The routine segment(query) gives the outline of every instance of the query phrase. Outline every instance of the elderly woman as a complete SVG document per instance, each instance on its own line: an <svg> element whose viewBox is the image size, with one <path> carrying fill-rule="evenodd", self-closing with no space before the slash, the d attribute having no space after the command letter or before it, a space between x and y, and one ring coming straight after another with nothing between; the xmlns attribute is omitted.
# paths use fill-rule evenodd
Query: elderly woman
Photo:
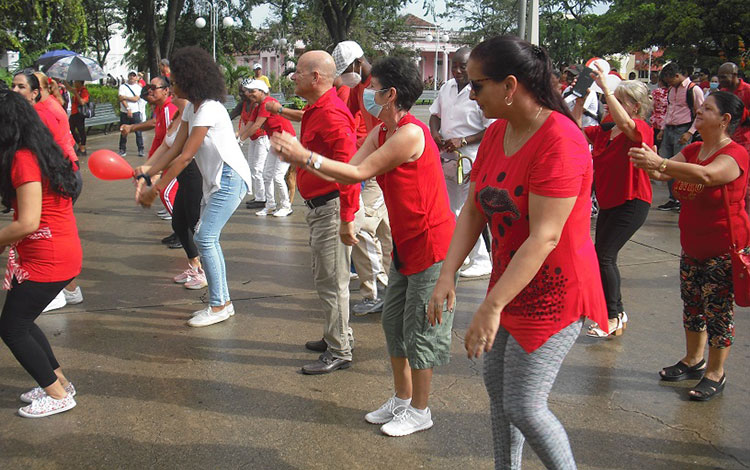
<svg viewBox="0 0 750 470"><path fill-rule="evenodd" d="M594 247L589 234L593 164L587 143L558 91L551 86L551 62L546 50L513 36L498 36L480 43L472 52L467 67L473 95L487 118L499 118L486 132L472 170L469 197L460 215L453 239L429 306L430 316L440 322L445 300L451 309L455 300L453 277L488 222L492 233L493 268L486 297L475 314L465 337L465 348L472 359L485 353L484 380L490 399L496 469L520 469L522 446L525 438L547 468L575 469L575 463L565 429L546 405L549 393L564 359L580 332L584 315L599 323L607 320Z"/></svg>
<svg viewBox="0 0 750 470"><path fill-rule="evenodd" d="M733 304L734 298L730 252L731 242L727 224L732 225L738 247L747 247L750 243L750 224L744 205L748 176L748 153L742 146L732 141L731 136L742 119L744 107L740 99L728 92L715 92L710 95L696 114L695 126L704 140L690 145L670 159L661 158L647 145L629 150L630 158L637 167L648 170L652 178L661 181L674 180L673 192L682 204L679 220L680 240L683 251L680 264L681 296L684 304L683 317L687 353L674 365L660 371L661 380L670 382L701 378L700 382L688 392L692 400L708 401L724 389L726 381L724 366L734 339ZM730 213L725 213L724 192L729 197ZM709 346L708 363L703 359L707 340Z"/></svg>
<svg viewBox="0 0 750 470"><path fill-rule="evenodd" d="M389 436L402 436L430 428L433 424L428 403L433 367L448 363L450 356L452 312L446 312L441 325L428 325L426 309L429 298L446 254L455 223L450 207L437 147L431 137L429 128L408 112L424 88L419 73L412 62L402 58L388 57L373 65L371 87L365 90L364 101L367 111L384 123L372 130L349 164L333 160L305 149L290 134L274 135L271 147L286 161L315 172L321 177L348 184L364 181L375 176L383 191L390 218L394 245L392 266L382 314L382 322L393 371L395 394L378 409L366 415L364 419L373 424L382 424L381 431Z"/></svg>
<svg viewBox="0 0 750 470"><path fill-rule="evenodd" d="M81 270L82 254L71 197L77 187L71 162L66 158L28 101L18 94L10 92L0 81L0 196L3 207L13 210L13 219L0 228L0 247L9 249L4 289L9 289L0 316L0 336L23 368L33 377L39 386L21 395L20 400L30 404L18 410L22 417L39 418L66 411L76 406L74 387L66 378L43 332L34 322L50 302Z"/></svg>
<svg viewBox="0 0 750 470"><path fill-rule="evenodd" d="M617 262L619 252L646 220L652 200L652 189L648 174L643 170L633 167L629 160L628 151L631 147L653 146L653 131L645 119L651 111L651 102L646 84L636 80L622 81L614 91L608 88L605 74L597 67L592 75L605 96L610 118L600 125L584 127L584 133L588 141L593 147L594 186L600 210L596 223L595 245L608 313L608 326L592 324L586 334L591 337L602 338L621 335L627 325L628 317L624 310L621 292L621 280ZM583 111L583 98L578 98L573 113L580 124Z"/></svg>
<svg viewBox="0 0 750 470"><path fill-rule="evenodd" d="M194 313L187 325L194 327L202 327L224 321L235 313L229 295L224 258L219 241L222 229L247 193L250 182L249 168L235 137L234 129L226 109L221 103L226 93L224 78L219 68L207 52L197 47L186 47L176 50L171 61L171 79L175 96L189 100L181 116L182 122L171 146L163 145L153 154L148 164L140 167L137 172L151 178L166 168L160 180L150 187L146 187L141 180L136 193L136 198L143 206L150 206L162 188L180 174L194 159L202 176L202 189L203 195L200 218L194 233L194 240L199 252L209 291L209 306Z"/></svg>

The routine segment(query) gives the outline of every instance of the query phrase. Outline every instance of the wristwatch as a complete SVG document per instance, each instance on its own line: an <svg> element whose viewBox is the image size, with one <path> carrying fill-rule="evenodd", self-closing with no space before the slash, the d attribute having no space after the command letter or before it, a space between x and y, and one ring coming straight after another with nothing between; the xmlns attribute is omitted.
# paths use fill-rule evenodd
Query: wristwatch
<svg viewBox="0 0 750 470"><path fill-rule="evenodd" d="M462 138L460 142L462 147L467 146L468 144L468 143L465 137L463 138Z"/></svg>
<svg viewBox="0 0 750 470"><path fill-rule="evenodd" d="M313 162L313 167L315 170L319 170L321 166L323 158L321 155L315 155Z"/></svg>

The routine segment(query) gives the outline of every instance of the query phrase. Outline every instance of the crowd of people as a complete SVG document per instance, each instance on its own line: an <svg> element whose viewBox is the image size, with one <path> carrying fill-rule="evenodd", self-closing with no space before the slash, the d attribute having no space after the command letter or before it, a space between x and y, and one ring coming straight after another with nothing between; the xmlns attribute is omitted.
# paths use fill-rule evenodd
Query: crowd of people
<svg viewBox="0 0 750 470"><path fill-rule="evenodd" d="M489 397L496 468L520 469L522 445L526 439L547 468L573 469L576 465L566 431L546 404L561 365L589 318L588 337L610 338L622 335L630 321L623 304L617 254L646 221L652 202L652 180L670 182L670 200L658 208L680 211L680 280L687 354L660 372L661 381L700 380L688 393L692 400L707 401L722 391L727 382L724 366L734 339L731 248L750 250L750 223L746 205L750 139L750 86L740 79L736 64L724 63L704 93L675 62L665 65L652 87L638 80L613 79L596 61L592 65L593 86L582 95L572 94L584 68L571 67L559 78L545 49L512 36L498 36L455 52L451 68L454 78L444 84L431 108L428 126L409 113L424 89L419 70L411 60L389 56L370 64L357 42L343 41L332 52L310 51L300 55L294 75L295 94L308 101L304 110L289 110L269 95L269 84L258 68L241 82L241 101L231 114L222 103L227 91L222 72L207 52L194 46L176 50L161 75L140 86L135 71L119 89L123 116L119 151L124 152L127 136L135 131L139 153L145 153L139 132L155 129L148 160L136 169L136 202L149 207L160 197L172 218L173 238L186 253L188 268L173 279L189 289L208 289L208 306L193 313L187 325L200 328L228 320L234 313L220 241L222 229L243 201L260 216L290 216L295 187L307 207L313 279L323 312L323 336L304 345L320 355L301 369L305 375L327 374L353 365L354 333L349 323L351 264L357 269L363 300L350 308L356 315L380 311L393 378L392 395L363 418L389 436L404 436L434 426L428 403L434 369L449 362L458 279L489 275L489 288L464 335L468 357L484 356L484 380ZM74 138L79 118L67 117L54 81L38 73L19 73L11 90L0 86L0 194L4 206L14 211L13 222L0 229L0 245L9 249L4 287L10 289L0 317L0 336L39 386L22 395L21 417L43 417L75 407L75 387L65 377L36 319L56 296L83 300L75 281L83 260L72 206L82 187L77 158L85 154L85 135ZM71 89L74 110L90 99L82 84ZM152 117L144 122L136 109L142 97L154 107ZM598 205L594 241L590 235L593 193ZM291 121L302 122L298 136Z"/></svg>

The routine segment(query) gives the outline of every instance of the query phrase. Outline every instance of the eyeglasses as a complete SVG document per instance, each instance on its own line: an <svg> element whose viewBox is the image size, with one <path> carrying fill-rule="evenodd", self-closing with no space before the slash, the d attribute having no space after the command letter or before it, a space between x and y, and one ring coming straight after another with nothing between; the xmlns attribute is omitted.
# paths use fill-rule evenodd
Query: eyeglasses
<svg viewBox="0 0 750 470"><path fill-rule="evenodd" d="M473 92L474 90L475 95L480 93L480 92L483 87L480 83L488 80L492 80L492 77L486 77L486 78L475 80L470 80L470 82Z"/></svg>

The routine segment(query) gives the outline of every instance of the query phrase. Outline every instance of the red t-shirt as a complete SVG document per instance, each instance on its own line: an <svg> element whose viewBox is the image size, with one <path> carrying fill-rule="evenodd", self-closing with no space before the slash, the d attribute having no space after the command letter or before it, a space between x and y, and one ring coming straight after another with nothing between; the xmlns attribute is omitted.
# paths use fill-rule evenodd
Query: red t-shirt
<svg viewBox="0 0 750 470"><path fill-rule="evenodd" d="M368 112L365 107L363 97L364 90L371 85L371 75L363 82L361 82L351 90L348 105L349 109L353 116L357 116L358 121L357 136L358 147L360 147L371 130L381 124L381 121Z"/></svg>
<svg viewBox="0 0 750 470"><path fill-rule="evenodd" d="M149 153L150 158L156 150L163 142L167 132L167 130L179 108L171 101L171 97L168 97L163 105L155 107L154 112L155 125L154 138Z"/></svg>
<svg viewBox="0 0 750 470"><path fill-rule="evenodd" d="M50 131L54 140L62 150L65 157L69 159L73 164L74 171L78 170L78 158L74 149L75 142L70 130L68 118L67 114L58 101L54 98L48 97L47 99L35 103L34 107L39 115L41 120Z"/></svg>
<svg viewBox="0 0 750 470"><path fill-rule="evenodd" d="M249 122L254 122L258 119L260 106L254 106L248 115L247 121L245 121L245 126ZM263 129L262 125L254 134L250 136L250 140L256 140L260 137L266 135L266 131ZM242 115L244 116L245 112L244 103L243 105L243 110Z"/></svg>
<svg viewBox="0 0 750 470"><path fill-rule="evenodd" d="M750 153L750 124L739 125L732 137L733 140L741 145ZM745 107L745 116L748 116L748 112L750 112L750 86L742 80L740 80L737 89L732 92L741 99ZM730 90L722 89L722 91L728 91Z"/></svg>
<svg viewBox="0 0 750 470"><path fill-rule="evenodd" d="M294 136L296 136L293 126L289 120L277 114L269 112L266 108L266 103L271 102L279 103L274 97L267 96L259 106L257 106L258 110L257 117L265 117L266 119L262 127L270 138L275 133L284 131Z"/></svg>
<svg viewBox="0 0 750 470"><path fill-rule="evenodd" d="M635 168L628 157L628 150L633 147L640 147L644 141L649 147L653 147L653 130L648 123L640 119L634 119L639 137L638 141L632 141L622 132L610 141L612 130L606 131L600 126L589 126L584 129L585 134L593 145L593 157L594 183L597 200L601 209L609 209L620 205L630 200L639 199L650 204L652 200L652 187L648 174L643 170Z"/></svg>
<svg viewBox="0 0 750 470"><path fill-rule="evenodd" d="M351 88L345 85L341 85L341 86L337 88L336 93L339 98L342 102L347 103L348 103L351 92Z"/></svg>
<svg viewBox="0 0 750 470"><path fill-rule="evenodd" d="M71 115L78 114L78 101L76 97L75 98L76 91L75 87L71 95ZM90 96L88 90L84 87L77 91L79 95L85 104L89 102Z"/></svg>
<svg viewBox="0 0 750 470"><path fill-rule="evenodd" d="M42 178L42 174L35 155L26 149L16 151L11 169L11 179L14 189L28 182L42 182L42 208L40 221L38 230L15 243L16 260L17 266L12 272L20 282L28 279L37 282L56 282L71 279L80 274L82 261L82 251L71 199L49 190L48 180ZM17 201L13 199L14 220L18 219Z"/></svg>
<svg viewBox="0 0 750 470"><path fill-rule="evenodd" d="M727 223L727 217L722 195L721 186L705 187L701 184L691 183L675 180L673 186L673 195L682 202L679 218L680 238L682 249L689 256L701 260L729 253L731 244ZM750 245L750 223L745 208L745 195L748 178L748 152L736 142L731 142L700 163L697 159L703 143L698 141L683 148L681 152L687 162L704 166L711 164L719 154L728 155L735 159L741 171L740 177L724 186L728 191L732 224L739 246L744 247Z"/></svg>
<svg viewBox="0 0 750 470"><path fill-rule="evenodd" d="M348 163L357 150L353 118L346 106L336 95L335 88L331 88L313 104L306 106L301 123L300 141L304 147L316 153L331 159ZM347 185L326 181L308 171L303 167L299 167L297 173L297 186L302 197L307 200L327 194L337 190L340 192L340 217L342 222L350 222L354 220L354 215L359 208L360 184Z"/></svg>
<svg viewBox="0 0 750 470"><path fill-rule="evenodd" d="M560 113L553 112L535 134L512 156L504 155L503 142L507 121L499 119L489 127L481 143L471 174L471 181L475 183L474 203L485 216L492 233L492 252L493 266L488 291L492 288L504 272L517 250L529 238L529 193L547 197L565 198L576 197L575 205L564 226L558 243L533 279L503 310L500 323L528 353L545 344L546 340L584 315L601 325L607 324L607 313L596 254L590 235L590 197L593 169L587 142L574 122Z"/></svg>
<svg viewBox="0 0 750 470"><path fill-rule="evenodd" d="M427 127L411 114L407 114L398 122L398 128L410 123L419 126L423 132L425 144L423 153L417 160L404 163L376 178L382 190L389 217L394 246L392 256L395 265L400 273L407 276L418 273L445 259L455 227L455 217L450 207L446 186L438 149ZM378 137L378 147L386 142L387 128L382 124Z"/></svg>

